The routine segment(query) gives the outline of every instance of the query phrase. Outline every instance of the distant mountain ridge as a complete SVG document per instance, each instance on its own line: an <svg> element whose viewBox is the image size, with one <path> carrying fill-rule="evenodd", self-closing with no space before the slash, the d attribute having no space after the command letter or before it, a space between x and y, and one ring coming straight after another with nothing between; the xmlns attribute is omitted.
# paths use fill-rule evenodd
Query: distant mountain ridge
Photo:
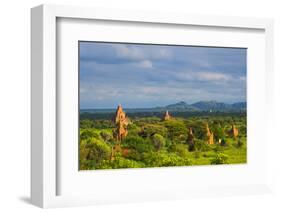
<svg viewBox="0 0 281 213"><path fill-rule="evenodd" d="M182 101L179 102L174 104L172 104L162 107L168 110L174 111L178 110L183 111L246 111L246 102L239 102L231 104L223 103L224 102L210 101L201 101L191 104L187 104L186 102Z"/></svg>
<svg viewBox="0 0 281 213"><path fill-rule="evenodd" d="M181 101L176 103L164 106L155 107L147 108L125 108L123 109L127 112L162 112L167 110L173 112L245 112L247 108L247 103L245 102L238 102L231 104L221 102L213 101L200 101L192 104L188 104L183 101ZM117 108L113 108L111 109L80 109L81 112L115 112Z"/></svg>

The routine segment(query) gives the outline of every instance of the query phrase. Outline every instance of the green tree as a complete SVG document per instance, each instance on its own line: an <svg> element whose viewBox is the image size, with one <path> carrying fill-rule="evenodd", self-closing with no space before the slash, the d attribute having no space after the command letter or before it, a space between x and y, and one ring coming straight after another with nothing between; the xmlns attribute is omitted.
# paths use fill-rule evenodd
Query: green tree
<svg viewBox="0 0 281 213"><path fill-rule="evenodd" d="M93 121L88 119L83 119L81 120L80 121L80 128L84 128L85 129L94 127L93 126Z"/></svg>
<svg viewBox="0 0 281 213"><path fill-rule="evenodd" d="M188 156L189 154L187 148L188 148L186 144L175 144L171 147L171 151L175 153L181 157L185 157L184 158Z"/></svg>
<svg viewBox="0 0 281 213"><path fill-rule="evenodd" d="M134 149L140 153L146 152L150 151L154 149L154 147L150 140L151 139L145 139L141 137L137 136L127 136L122 142L122 146L126 148L133 149Z"/></svg>
<svg viewBox="0 0 281 213"><path fill-rule="evenodd" d="M142 129L140 133L141 136L144 137L150 137L154 135L154 134L158 134L164 136L162 137L167 137L168 131L168 129L164 126L157 124L144 124L142 127Z"/></svg>
<svg viewBox="0 0 281 213"><path fill-rule="evenodd" d="M154 134L152 137L152 141L156 150L158 151L164 147L166 143L166 141L164 137L162 135L158 134Z"/></svg>
<svg viewBox="0 0 281 213"><path fill-rule="evenodd" d="M86 144L82 145L82 148L80 145L80 158L84 159L85 160L89 160L93 161L94 164L97 165L103 160L108 160L110 156L111 152L111 148L107 144L100 140L93 138L91 138Z"/></svg>
<svg viewBox="0 0 281 213"><path fill-rule="evenodd" d="M185 125L183 121L181 120L169 120L164 122L165 127L168 129L168 137L173 140L185 140L187 134L187 130Z"/></svg>
<svg viewBox="0 0 281 213"><path fill-rule="evenodd" d="M169 153L162 151L158 152L149 152L144 154L144 161L148 167L161 167L166 166L164 167L171 166L184 166L191 165L191 160L187 158L183 158L174 153Z"/></svg>
<svg viewBox="0 0 281 213"><path fill-rule="evenodd" d="M100 132L100 136L104 139L103 140L107 142L113 139L112 134L111 134L108 132L103 130Z"/></svg>
<svg viewBox="0 0 281 213"><path fill-rule="evenodd" d="M100 137L98 133L97 133L92 129L84 129L80 131L80 140L84 140L88 139L93 138L99 139Z"/></svg>
<svg viewBox="0 0 281 213"><path fill-rule="evenodd" d="M212 158L210 163L213 164L226 164L228 161L228 155L221 153L217 153L213 159Z"/></svg>

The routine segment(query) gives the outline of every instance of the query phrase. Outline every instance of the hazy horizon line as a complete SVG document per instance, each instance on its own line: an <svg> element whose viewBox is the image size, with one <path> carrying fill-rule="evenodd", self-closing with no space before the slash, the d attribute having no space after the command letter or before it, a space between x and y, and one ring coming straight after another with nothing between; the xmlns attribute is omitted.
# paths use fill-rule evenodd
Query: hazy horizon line
<svg viewBox="0 0 281 213"><path fill-rule="evenodd" d="M156 108L167 107L169 105L178 104L176 103L184 102L188 105L190 105L200 102L214 102L227 104L232 105L230 104L241 103L245 103L243 102L247 103L247 101L246 100L242 101L231 102L227 102L212 100L200 100L202 101L198 101L190 103L189 103L185 101L180 101L173 103L161 106L157 106L143 107L123 107L123 104L120 105L125 109L145 109ZM98 108L96 107L85 107L81 108L80 106L80 110L95 109L113 109L117 108L120 103L119 103L114 106L110 107L101 107L103 108L99 107Z"/></svg>

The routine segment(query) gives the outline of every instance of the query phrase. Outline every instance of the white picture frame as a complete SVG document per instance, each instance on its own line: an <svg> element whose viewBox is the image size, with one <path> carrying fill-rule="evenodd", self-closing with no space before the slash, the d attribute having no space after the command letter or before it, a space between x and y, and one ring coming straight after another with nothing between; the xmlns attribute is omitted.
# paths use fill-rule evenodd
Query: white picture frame
<svg viewBox="0 0 281 213"><path fill-rule="evenodd" d="M32 60L31 65L31 80L32 84L31 93L32 100L31 107L31 203L44 208L53 207L99 204L104 203L129 202L137 202L147 200L154 200L177 199L198 196L208 196L242 194L262 193L271 191L271 180L270 145L273 114L271 109L273 108L273 97L271 93L273 89L273 21L269 19L206 16L198 15L156 13L140 11L128 11L67 6L42 5L31 9L31 56ZM161 26L198 26L200 27L224 29L231 32L233 30L257 30L263 32L264 50L264 67L261 72L266 78L258 78L256 83L251 84L252 87L259 87L258 82L264 81L265 87L258 88L264 95L264 103L262 107L267 109L262 121L266 129L264 137L266 150L266 155L260 156L265 163L260 172L264 173L264 177L253 184L238 182L232 185L226 184L205 186L201 187L199 183L194 183L192 188L187 185L181 188L171 185L165 189L152 189L153 192L145 193L146 192L138 193L138 189L124 192L120 191L110 196L100 194L91 195L80 193L79 195L73 194L66 195L58 193L58 185L61 184L59 176L61 167L58 164L59 155L57 143L58 137L57 127L58 115L58 97L57 93L60 82L57 78L58 63L57 58L58 45L57 41L58 31L58 22L59 18L68 19L112 21L149 24L150 23ZM157 175L165 175L169 168L159 171ZM185 172L187 168L176 169L180 175ZM118 173L123 177L129 172L123 170ZM139 170L138 175L146 175L147 171ZM124 193L121 197L119 193Z"/></svg>

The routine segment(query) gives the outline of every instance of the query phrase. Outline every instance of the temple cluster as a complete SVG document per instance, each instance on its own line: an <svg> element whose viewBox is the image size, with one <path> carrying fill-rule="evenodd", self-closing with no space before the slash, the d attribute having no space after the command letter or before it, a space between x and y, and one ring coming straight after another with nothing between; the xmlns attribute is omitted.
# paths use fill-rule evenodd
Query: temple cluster
<svg viewBox="0 0 281 213"><path fill-rule="evenodd" d="M128 118L121 105L122 104L119 104L115 113L115 115L113 119L112 119L115 125L115 129L113 131L113 135L117 143L113 146L111 155L111 159L114 159L115 153L118 152L124 152L121 147L121 143L124 138L128 135L128 125L131 123L129 118ZM193 133L193 129L190 127L187 132L187 139L186 141L189 147L189 151L194 151L195 149L195 137ZM206 123L205 126L205 135L206 141L205 141L208 145L212 145L215 144L214 134L209 127L208 123ZM229 137L236 138L238 137L239 132L237 128L236 128L234 124L232 124L231 129L227 132ZM174 119L171 115L168 110L163 114L162 121L169 121ZM217 142L217 144L219 144L223 145L224 141L220 137Z"/></svg>

